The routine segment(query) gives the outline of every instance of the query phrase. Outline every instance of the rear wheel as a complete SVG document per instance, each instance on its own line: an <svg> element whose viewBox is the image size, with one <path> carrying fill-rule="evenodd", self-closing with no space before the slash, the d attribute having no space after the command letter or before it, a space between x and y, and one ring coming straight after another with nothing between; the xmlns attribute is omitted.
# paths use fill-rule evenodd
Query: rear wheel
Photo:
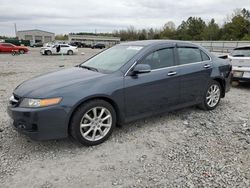
<svg viewBox="0 0 250 188"><path fill-rule="evenodd" d="M73 55L73 51L71 50L70 50L66 53L69 55Z"/></svg>
<svg viewBox="0 0 250 188"><path fill-rule="evenodd" d="M105 101L101 100L94 100L85 103L79 107L73 115L70 125L70 132L74 139L81 143L82 144L88 146L97 145L103 142L108 139L108 138L111 134L116 123L116 114L114 109L111 104Z"/></svg>
<svg viewBox="0 0 250 188"><path fill-rule="evenodd" d="M212 110L216 108L219 103L220 102L222 89L220 85L217 81L214 80L210 82L206 90L206 91L203 96L203 100L199 107L204 110Z"/></svg>

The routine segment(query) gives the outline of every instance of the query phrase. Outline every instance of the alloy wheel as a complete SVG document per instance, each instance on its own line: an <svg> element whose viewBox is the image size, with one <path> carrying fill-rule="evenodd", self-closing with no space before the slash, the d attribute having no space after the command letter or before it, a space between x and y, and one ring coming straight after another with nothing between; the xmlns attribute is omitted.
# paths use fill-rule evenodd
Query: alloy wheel
<svg viewBox="0 0 250 188"><path fill-rule="evenodd" d="M80 122L80 131L83 138L90 141L97 141L105 137L109 131L112 125L112 117L111 113L107 108L103 107L95 107L91 109L84 114Z"/></svg>
<svg viewBox="0 0 250 188"><path fill-rule="evenodd" d="M212 84L208 90L206 97L206 102L208 106L212 108L217 105L220 99L221 92L219 86L215 84L213 84L213 86Z"/></svg>

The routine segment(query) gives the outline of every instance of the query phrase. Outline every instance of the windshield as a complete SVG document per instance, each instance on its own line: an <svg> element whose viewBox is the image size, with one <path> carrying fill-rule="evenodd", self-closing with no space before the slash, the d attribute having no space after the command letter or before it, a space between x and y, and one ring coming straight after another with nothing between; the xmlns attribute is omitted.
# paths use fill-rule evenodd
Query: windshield
<svg viewBox="0 0 250 188"><path fill-rule="evenodd" d="M80 65L88 67L93 68L101 72L108 73L110 73L116 71L120 68L136 55L143 47L141 46L115 46L104 51L90 59Z"/></svg>
<svg viewBox="0 0 250 188"><path fill-rule="evenodd" d="M233 51L232 51L231 55L234 57L250 57L250 47L246 47L248 48L242 48L236 49Z"/></svg>

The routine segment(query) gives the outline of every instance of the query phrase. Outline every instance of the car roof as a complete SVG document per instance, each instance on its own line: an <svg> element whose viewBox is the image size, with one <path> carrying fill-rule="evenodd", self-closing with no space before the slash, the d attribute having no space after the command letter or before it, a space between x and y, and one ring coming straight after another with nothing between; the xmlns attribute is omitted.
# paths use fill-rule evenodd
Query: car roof
<svg viewBox="0 0 250 188"><path fill-rule="evenodd" d="M197 45L193 44L194 43L184 41L176 40L140 40L142 41L138 41L126 42L119 44L122 45L139 46L151 46L163 44L177 44L190 46L197 47Z"/></svg>

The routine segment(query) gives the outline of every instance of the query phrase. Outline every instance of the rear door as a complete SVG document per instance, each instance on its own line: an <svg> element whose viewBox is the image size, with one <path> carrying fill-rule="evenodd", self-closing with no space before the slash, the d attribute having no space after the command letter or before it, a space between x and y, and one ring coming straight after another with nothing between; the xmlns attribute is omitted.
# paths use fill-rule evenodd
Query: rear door
<svg viewBox="0 0 250 188"><path fill-rule="evenodd" d="M165 111L167 108L170 109L178 103L179 99L180 86L179 77L179 68L175 66L176 61L174 53L174 47L167 47L155 50L149 53L143 58L138 62L143 64L147 64L151 66L151 72L149 73L139 74L135 76L129 75L125 76L125 90L126 117L140 116L144 114L149 114L161 111Z"/></svg>
<svg viewBox="0 0 250 188"><path fill-rule="evenodd" d="M59 53L67 54L69 49L70 49L68 45L63 44L59 46L61 46L61 52Z"/></svg>
<svg viewBox="0 0 250 188"><path fill-rule="evenodd" d="M200 49L196 47L179 45L178 47L177 45L178 62L180 67L181 67L180 74L180 102L184 104L191 104L199 102L201 100L210 79L210 77L212 70L212 63L211 59L205 52Z"/></svg>

